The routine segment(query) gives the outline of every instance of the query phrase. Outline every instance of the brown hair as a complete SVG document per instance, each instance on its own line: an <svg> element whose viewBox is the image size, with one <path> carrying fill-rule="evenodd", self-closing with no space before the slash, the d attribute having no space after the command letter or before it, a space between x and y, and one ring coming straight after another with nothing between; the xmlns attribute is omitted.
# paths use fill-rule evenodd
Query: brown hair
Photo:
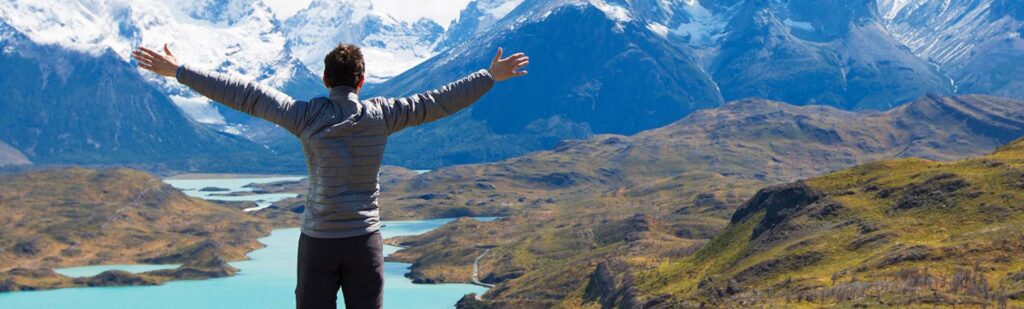
<svg viewBox="0 0 1024 309"><path fill-rule="evenodd" d="M363 56L359 47L351 44L340 44L325 56L325 63L324 76L328 87L347 86L355 88L365 71Z"/></svg>

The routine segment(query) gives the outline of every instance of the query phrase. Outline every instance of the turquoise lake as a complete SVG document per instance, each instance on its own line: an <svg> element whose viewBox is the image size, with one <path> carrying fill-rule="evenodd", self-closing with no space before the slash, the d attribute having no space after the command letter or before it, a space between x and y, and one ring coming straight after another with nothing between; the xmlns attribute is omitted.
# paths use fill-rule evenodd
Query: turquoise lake
<svg viewBox="0 0 1024 309"><path fill-rule="evenodd" d="M274 230L271 235L260 239L267 247L249 253L250 260L230 263L241 270L237 275L225 278L191 281L172 281L160 286L76 288L27 292L0 293L0 308L184 308L294 308L294 293L297 242L300 233L298 228ZM414 284L403 275L408 272L409 264L386 262L385 267L384 308L451 308L465 294L486 292L485 288L468 284ZM454 219L435 219L412 221L386 221L382 233L385 238L406 235L417 235L434 229ZM72 276L89 276L108 269L120 269L136 272L175 266L173 265L108 265L66 268L57 271ZM263 179L253 179L232 182L233 186L224 185L225 179L214 179L197 182L190 180L187 186L171 181L167 181L178 188L210 185L237 190L243 185L253 182L268 182ZM390 254L400 248L385 245L385 254ZM343 308L342 297L339 292L339 308ZM191 195L199 195L193 191L185 191ZM264 196L259 198L273 199L277 197ZM484 221L496 218L477 218Z"/></svg>

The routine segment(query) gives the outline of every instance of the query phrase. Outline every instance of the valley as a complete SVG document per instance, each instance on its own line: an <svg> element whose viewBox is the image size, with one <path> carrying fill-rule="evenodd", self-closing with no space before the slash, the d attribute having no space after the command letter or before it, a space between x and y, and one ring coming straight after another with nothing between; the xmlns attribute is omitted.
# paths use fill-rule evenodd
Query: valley
<svg viewBox="0 0 1024 309"><path fill-rule="evenodd" d="M591 279L598 264L615 274L628 273L619 262L623 259L653 264L689 257L726 230L735 210L766 185L789 182L879 160L916 157L947 161L982 155L1024 134L1024 102L983 96L945 97L927 96L886 113L855 113L819 106L802 107L762 100L746 100L729 103L721 108L701 111L668 126L630 136L602 136L580 141L568 141L554 149L500 162L443 168L401 181L383 194L382 213L387 218L404 218L420 216L493 215L506 217L493 222L459 220L423 235L390 239L388 243L405 247L388 259L414 264L408 276L419 282L470 282L476 256L490 250L479 262L481 281L498 285L483 295L490 307L550 307L579 292Z"/></svg>
<svg viewBox="0 0 1024 309"><path fill-rule="evenodd" d="M789 182L879 160L913 157L947 161L980 155L1024 134L1024 102L988 96L926 96L886 113L855 113L822 106L800 106L755 99L731 102L720 108L700 111L669 125L630 136L604 135L585 140L567 141L553 149L494 163L446 167L421 174L400 167L385 167L382 174L383 216L387 220L468 216L504 216L491 223L462 218L421 235L390 238L387 243L404 247L387 260L412 264L407 277L418 283L471 282L474 262L478 262L480 282L497 285L482 295L484 300L462 299L463 306L514 307L584 306L604 302L699 302L748 304L751 300L741 287L726 280L718 291L707 287L696 295L669 290L680 286L665 265L686 265L730 235L753 202L765 186ZM302 198L287 199L248 215L239 210L252 207L252 202L228 202L195 208L221 211L189 218L199 224L208 218L222 223L224 216L243 216L231 221L252 222L226 229L207 224L192 234L160 230L162 220L173 220L174 215L158 211L175 203L205 205L172 189L151 198L143 186L160 181L129 170L98 172L78 168L28 176L8 176L2 200L12 207L27 207L25 195L34 203L52 204L74 193L73 209L83 205L130 204L153 205L134 212L93 212L94 217L113 217L126 226L145 222L145 238L130 240L91 230L103 226L80 221L86 231L69 233L67 221L53 222L53 228L29 232L16 223L32 216L5 217L5 231L19 231L2 239L31 241L3 246L25 250L6 251L19 266L4 273L7 290L104 285L158 284L172 279L226 276L234 273L226 262L244 258L244 253L257 247L252 243L272 227L296 226ZM159 271L141 274L109 273L98 279L73 279L40 269L65 265L150 262L185 263L192 270ZM255 194L304 193L305 181L283 181L250 186ZM125 189L123 201L91 202L81 196L114 196L108 187ZM38 186L79 188L43 199ZM633 291L651 282L665 282L654 295ZM198 247L182 240L194 234L208 240ZM81 243L95 249L71 252L68 246ZM753 297L760 303L779 304L779 299ZM60 182L56 175L81 175ZM163 249L152 247L172 242L179 245ZM913 205L935 203L934 198L908 204ZM134 252L111 244L132 244ZM211 186L204 194L224 195ZM67 219L82 216L68 209ZM873 234L862 242L875 242ZM931 162L906 158L906 162Z"/></svg>
<svg viewBox="0 0 1024 309"><path fill-rule="evenodd" d="M310 183L300 176L251 178L245 175L297 175L307 173L301 144L284 129L206 99L175 81L139 71L128 52L138 46L157 47L167 42L183 62L250 79L304 100L324 95L322 55L341 42L361 45L367 66L360 98L406 96L438 87L487 65L497 48L530 54L529 76L500 83L474 105L448 117L389 136L380 177L380 215L385 224L387 293L402 307L426 306L467 308L1024 307L1024 301L1024 147L1024 2L1005 0L471 0L448 25L428 18L400 20L375 7L372 0L313 0L284 18L264 0L11 0L0 3L0 293L0 298L33 307L55 294L55 306L76 307L77 300L103 307L286 307L292 304L295 241ZM166 268L135 273L113 270L77 278L54 271L75 265L158 264ZM231 297L189 298L197 290ZM85 287L124 286L91 294Z"/></svg>

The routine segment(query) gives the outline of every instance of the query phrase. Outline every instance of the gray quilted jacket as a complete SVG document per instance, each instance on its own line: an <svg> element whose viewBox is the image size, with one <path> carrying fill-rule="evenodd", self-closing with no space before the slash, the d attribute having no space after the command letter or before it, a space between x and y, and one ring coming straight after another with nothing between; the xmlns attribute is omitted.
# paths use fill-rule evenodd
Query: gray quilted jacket
<svg viewBox="0 0 1024 309"><path fill-rule="evenodd" d="M278 91L244 79L183 65L177 72L177 80L205 96L236 110L270 121L288 130L300 139L307 160L310 185L302 218L302 232L309 236L321 238L342 238L359 236L375 232L380 228L378 176L388 136L407 127L423 124L452 114L470 105L484 95L494 84L493 77L484 69L441 88L403 98L375 98L360 100L354 88L341 86L331 89L329 97L298 101Z"/></svg>

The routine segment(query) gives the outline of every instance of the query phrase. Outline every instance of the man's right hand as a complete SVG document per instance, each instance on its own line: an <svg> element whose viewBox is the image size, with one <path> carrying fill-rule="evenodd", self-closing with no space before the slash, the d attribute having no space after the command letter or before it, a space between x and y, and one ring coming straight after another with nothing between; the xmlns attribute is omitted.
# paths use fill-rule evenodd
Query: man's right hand
<svg viewBox="0 0 1024 309"><path fill-rule="evenodd" d="M133 52L133 58L138 62L138 66L142 68L160 75L168 77L175 77L179 66L178 62L171 52L166 43L164 46L163 54L153 51L144 47L141 47Z"/></svg>
<svg viewBox="0 0 1024 309"><path fill-rule="evenodd" d="M499 47L496 55L493 59L489 69L489 71L495 81L500 82L511 78L523 76L527 74L527 71L518 71L529 64L529 58L523 53L517 53L507 58L502 59L503 49Z"/></svg>

